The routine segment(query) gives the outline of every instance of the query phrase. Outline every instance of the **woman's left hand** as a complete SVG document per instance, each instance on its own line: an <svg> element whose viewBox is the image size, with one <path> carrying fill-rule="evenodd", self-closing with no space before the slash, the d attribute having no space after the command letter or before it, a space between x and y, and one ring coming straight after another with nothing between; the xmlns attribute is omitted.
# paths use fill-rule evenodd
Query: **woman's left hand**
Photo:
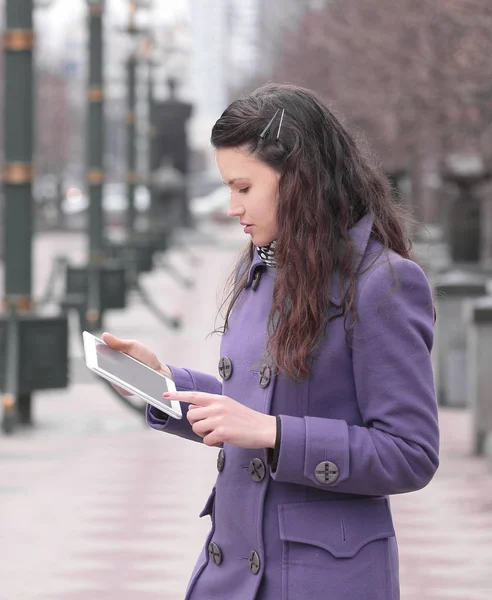
<svg viewBox="0 0 492 600"><path fill-rule="evenodd" d="M163 394L164 399L188 402L190 404L187 416L194 432L202 438L204 443L209 446L216 446L225 442L244 448L273 448L275 444L276 432L276 417L255 411L226 396L197 392L174 392Z"/></svg>

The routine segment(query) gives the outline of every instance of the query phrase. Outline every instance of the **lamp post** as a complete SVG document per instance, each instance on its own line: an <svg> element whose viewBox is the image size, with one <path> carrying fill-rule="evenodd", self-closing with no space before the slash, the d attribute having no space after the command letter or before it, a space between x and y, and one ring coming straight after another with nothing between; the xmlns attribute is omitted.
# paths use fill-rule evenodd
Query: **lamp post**
<svg viewBox="0 0 492 600"><path fill-rule="evenodd" d="M88 8L89 50L88 63L89 67L87 84L88 118L86 149L86 179L89 195L88 252L86 312L85 316L88 327L96 328L100 325L102 316L101 279L101 272L104 255L103 245L104 231L104 218L102 202L104 179L104 157L105 143L103 61L103 20L105 5L105 0L88 0Z"/></svg>
<svg viewBox="0 0 492 600"><path fill-rule="evenodd" d="M23 310L30 310L32 306L31 292L32 282L31 264L32 260L32 204L33 160L33 54L34 42L33 19L33 0L6 0L5 6L6 20L6 30L4 36L5 68L5 78L4 97L5 101L4 124L4 133L5 164L3 175L5 198L5 287L4 310L12 306Z"/></svg>
<svg viewBox="0 0 492 600"><path fill-rule="evenodd" d="M153 196L154 191L153 184L153 173L159 166L156 156L155 140L157 131L156 120L155 78L154 69L158 64L154 57L154 51L155 47L153 38L149 35L144 44L144 59L147 64L147 94L146 98L147 108L146 146L147 147L146 164L146 183L150 199L150 206L152 207L154 203Z"/></svg>
<svg viewBox="0 0 492 600"><path fill-rule="evenodd" d="M89 70L87 96L88 100L88 132L86 152L87 182L90 200L89 211L89 252L90 262L100 262L102 257L103 237L103 225L102 194L104 179L104 147L105 143L104 128L104 98L103 75L103 17L105 0L88 0L89 16Z"/></svg>
<svg viewBox="0 0 492 600"><path fill-rule="evenodd" d="M105 0L87 0L89 37L88 44L88 60L89 64L87 86L88 115L86 147L86 180L89 193L88 256L88 262L84 265L67 265L65 283L65 296L61 302L66 309L74 308L78 310L82 327L92 331L101 329L105 310L122 309L126 307L126 268L121 262L108 259L107 245L104 236L104 218L102 200L105 175L105 138L103 58L103 41Z"/></svg>
<svg viewBox="0 0 492 600"><path fill-rule="evenodd" d="M130 39L130 49L126 65L127 79L127 106L126 127L127 169L126 180L128 201L126 219L127 240L131 242L135 240L135 220L136 216L135 193L138 181L137 166L137 115L137 71L139 54L142 38L147 33L144 29L137 27L136 20L137 9L151 9L151 3L147 0L129 0L129 24L126 32Z"/></svg>
<svg viewBox="0 0 492 600"><path fill-rule="evenodd" d="M13 421L21 412L21 419L27 423L31 421L31 397L19 398L16 373L20 359L18 346L17 313L31 311L33 307L32 298L32 231L33 133L33 56L34 42L33 19L33 0L7 0L5 4L6 20L6 29L4 37L5 67L4 110L4 142L5 164L3 176L5 203L4 243L5 285L4 310L9 316L6 328L5 384L2 398L4 421L8 430L14 425Z"/></svg>
<svg viewBox="0 0 492 600"><path fill-rule="evenodd" d="M145 49L143 43L149 35L148 28L137 27L136 17L137 9L151 9L151 3L143 0L129 0L129 25L121 31L129 37L129 51L126 61L126 87L127 91L126 114L126 186L127 206L125 218L126 240L122 243L108 243L108 251L113 257L118 258L126 264L130 272L129 281L134 282L135 278L140 272L151 270L154 250L152 243L147 234L139 235L136 230L136 189L140 179L138 174L137 155L137 73L143 53L140 51Z"/></svg>
<svg viewBox="0 0 492 600"><path fill-rule="evenodd" d="M32 425L32 391L67 386L68 332L66 317L43 317L36 314L32 294L32 262L33 204L32 199L34 131L33 56L35 41L33 26L33 12L36 5L32 0L5 0L5 31L3 40L5 61L4 112L4 149L5 163L3 173L5 204L4 239L4 295L0 320L0 388L2 392L2 429L10 434L18 423Z"/></svg>
<svg viewBox="0 0 492 600"><path fill-rule="evenodd" d="M130 0L130 19L127 31L130 37L130 52L127 61L127 110L126 123L127 171L126 177L127 193L127 207L126 220L127 237L130 242L133 239L135 231L135 219L136 215L135 198L135 190L138 178L137 176L136 151L136 91L137 53L135 47L136 37L139 33L136 27L135 19L137 6L134 0Z"/></svg>

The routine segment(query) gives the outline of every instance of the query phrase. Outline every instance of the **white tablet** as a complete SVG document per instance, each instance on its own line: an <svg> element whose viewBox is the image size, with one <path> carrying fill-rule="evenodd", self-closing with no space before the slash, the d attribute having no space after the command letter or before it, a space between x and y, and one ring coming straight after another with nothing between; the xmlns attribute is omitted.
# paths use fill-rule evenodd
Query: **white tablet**
<svg viewBox="0 0 492 600"><path fill-rule="evenodd" d="M182 419L181 407L179 402L162 398L163 393L176 391L175 385L172 380L124 353L111 348L101 340L84 330L83 338L85 358L87 367L97 374L114 384L136 395L162 411L177 419Z"/></svg>

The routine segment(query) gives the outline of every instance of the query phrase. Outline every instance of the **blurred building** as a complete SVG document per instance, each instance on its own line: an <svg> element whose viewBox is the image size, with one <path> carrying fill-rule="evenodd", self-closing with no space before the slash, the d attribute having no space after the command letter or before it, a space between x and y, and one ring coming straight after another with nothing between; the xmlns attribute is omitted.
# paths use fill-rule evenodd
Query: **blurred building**
<svg viewBox="0 0 492 600"><path fill-rule="evenodd" d="M227 30L228 1L220 0L191 0L191 26L192 48L191 73L194 107L194 118L192 124L192 139L197 147L208 148L208 142L212 125L223 111L227 104L228 75L227 73L229 45L229 38Z"/></svg>
<svg viewBox="0 0 492 600"><path fill-rule="evenodd" d="M227 33L229 49L227 56L228 63L227 74L228 94L229 98L241 87L243 83L257 76L259 72L264 70L265 65L262 59L262 17L263 3L259 0L229 0L227 15Z"/></svg>

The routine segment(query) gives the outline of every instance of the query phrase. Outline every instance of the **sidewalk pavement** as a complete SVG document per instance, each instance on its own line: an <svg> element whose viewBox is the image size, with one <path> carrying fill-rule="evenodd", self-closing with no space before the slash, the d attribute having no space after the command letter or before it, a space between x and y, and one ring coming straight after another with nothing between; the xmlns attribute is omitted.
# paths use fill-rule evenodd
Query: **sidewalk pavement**
<svg viewBox="0 0 492 600"><path fill-rule="evenodd" d="M402 589L402 600L492 600L492 471L487 461L472 456L472 431L470 413L461 410L441 409L440 414L441 440L441 463L438 472L427 488L415 493L392 497L392 505L400 552L400 562Z"/></svg>
<svg viewBox="0 0 492 600"><path fill-rule="evenodd" d="M209 519L197 518L216 476L216 450L151 431L138 416L126 408L84 367L76 330L71 342L75 382L69 390L36 394L35 408L36 428L0 440L0 600L181 600L188 578L209 527ZM441 466L434 480L424 491L391 498L401 557L402 600L490 600L492 595L492 474L484 460L471 457L470 415L463 411L441 410ZM165 311L184 315L184 328L176 333L165 328L134 298L126 311L109 314L106 329L125 337L136 337L153 348L164 361L216 373L220 338L206 335L214 329L218 290L242 241L227 227L219 233L224 244L194 246L193 251L203 262L193 269L183 254L173 250L169 259L197 278L194 289L181 289L163 270L144 275L143 283ZM61 244L49 237L38 242L37 252L46 255ZM80 251L80 240L63 238L64 249Z"/></svg>
<svg viewBox="0 0 492 600"><path fill-rule="evenodd" d="M74 381L70 389L36 394L34 412L36 427L31 431L19 431L12 437L0 437L0 600L176 600L183 598L186 584L210 526L210 520L197 518L215 481L217 450L162 434L147 427L142 418L120 403L97 376L91 374L84 366L78 332L75 327L70 338ZM134 297L127 310L108 314L106 328L123 337L134 337L153 348L164 361L217 373L220 336L207 337L215 325L217 289L240 246L237 237L220 245L196 245L193 250L202 263L194 268L183 252L171 252L168 259L197 280L194 289L183 289L162 269L143 276L143 284L164 311L184 315L184 327L178 331L168 330ZM80 239L60 235L37 240L35 261L50 262L50 256L62 249L72 256L81 251Z"/></svg>

